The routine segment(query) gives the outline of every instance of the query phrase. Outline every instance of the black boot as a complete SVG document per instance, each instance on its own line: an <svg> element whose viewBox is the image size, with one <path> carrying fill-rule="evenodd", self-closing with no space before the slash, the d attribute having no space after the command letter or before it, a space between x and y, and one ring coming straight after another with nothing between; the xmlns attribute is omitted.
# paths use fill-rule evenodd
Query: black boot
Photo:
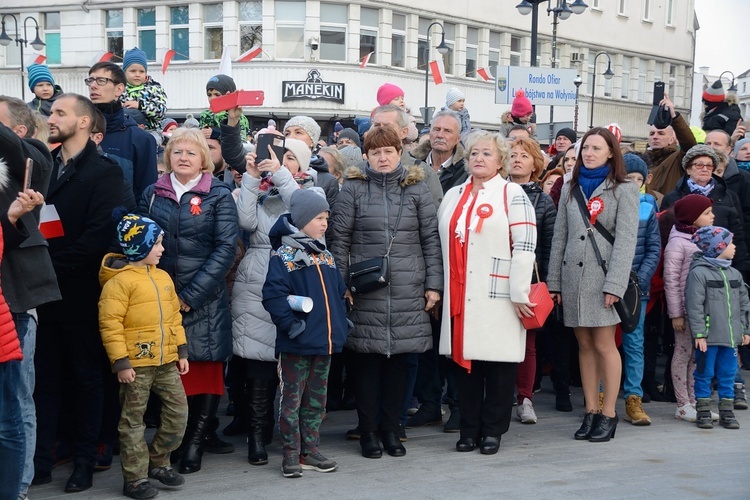
<svg viewBox="0 0 750 500"><path fill-rule="evenodd" d="M203 441L210 419L214 416L218 406L217 395L203 394L192 396L192 399L189 404L189 413L187 429L181 446L182 452L178 471L182 474L188 474L200 471L203 452ZM213 415L211 412L213 408Z"/></svg>
<svg viewBox="0 0 750 500"><path fill-rule="evenodd" d="M266 440L268 439L269 427L273 428L273 404L276 386L273 386L273 393L271 393L271 384L266 380L252 379L248 382L249 420L248 443L248 462L253 465L263 465L268 463L268 457L265 447Z"/></svg>
<svg viewBox="0 0 750 500"><path fill-rule="evenodd" d="M216 432L219 426L219 419L214 415L209 421L206 432L203 439L203 448L205 452L217 454L226 454L234 452L234 445L219 438ZM218 400L221 397L217 395L217 408L218 406Z"/></svg>
<svg viewBox="0 0 750 500"><path fill-rule="evenodd" d="M645 372L641 384L644 395L643 401L646 402L646 396L647 394L650 401L663 401L664 398L661 392L658 388L655 378L655 372Z"/></svg>
<svg viewBox="0 0 750 500"><path fill-rule="evenodd" d="M266 446L272 443L274 431L277 421L276 415L274 412L274 404L277 391L279 387L279 381L277 377L275 377L268 381L266 387L268 394L270 408L265 428L264 437L264 443Z"/></svg>
<svg viewBox="0 0 750 500"><path fill-rule="evenodd" d="M561 380L559 381L555 381L553 384L556 394L556 402L555 407L556 411L563 412L571 412L573 408L570 398L569 382Z"/></svg>

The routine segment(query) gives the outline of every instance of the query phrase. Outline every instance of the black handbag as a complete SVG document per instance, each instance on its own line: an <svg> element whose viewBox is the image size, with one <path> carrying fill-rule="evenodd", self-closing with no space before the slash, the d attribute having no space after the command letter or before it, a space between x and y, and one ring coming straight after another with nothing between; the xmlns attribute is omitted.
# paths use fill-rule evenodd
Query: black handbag
<svg viewBox="0 0 750 500"><path fill-rule="evenodd" d="M637 328L640 322L641 310L641 293L637 274L631 269L626 290L620 300L614 304L615 309L621 321L620 324L621 328L624 333L631 333ZM607 274L607 268L599 249L593 234L593 229L596 228L603 237L614 247L615 237L597 221L592 227L589 220L590 215L585 202L580 188L574 188L574 196L577 202L587 229L587 233L592 244L596 258L605 275Z"/></svg>
<svg viewBox="0 0 750 500"><path fill-rule="evenodd" d="M403 211L404 191L402 186L400 201L400 205L395 227L390 236L390 240L387 244L385 255L355 263L349 265L349 287L352 293L358 295L366 294L384 288L390 284L390 272L389 259L391 248L396 237Z"/></svg>

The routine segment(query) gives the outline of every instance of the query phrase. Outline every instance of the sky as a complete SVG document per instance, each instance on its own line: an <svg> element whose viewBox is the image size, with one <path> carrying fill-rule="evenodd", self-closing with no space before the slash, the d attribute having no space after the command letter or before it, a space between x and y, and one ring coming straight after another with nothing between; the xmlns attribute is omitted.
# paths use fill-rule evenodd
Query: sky
<svg viewBox="0 0 750 500"><path fill-rule="evenodd" d="M710 66L709 74L716 75L726 70L732 71L736 77L750 68L750 51L748 45L748 32L750 32L750 0L695 0L695 9L700 27L697 35L695 61L695 72L702 66ZM679 1L675 3L678 6L683 2Z"/></svg>

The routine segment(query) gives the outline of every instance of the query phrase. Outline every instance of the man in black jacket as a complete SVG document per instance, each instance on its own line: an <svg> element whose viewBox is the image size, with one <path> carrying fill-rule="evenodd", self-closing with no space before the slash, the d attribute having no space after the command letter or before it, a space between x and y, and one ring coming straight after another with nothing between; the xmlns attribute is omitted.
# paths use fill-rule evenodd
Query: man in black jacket
<svg viewBox="0 0 750 500"><path fill-rule="evenodd" d="M19 495L25 495L34 476L33 461L36 438L36 413L33 397L35 377L34 362L37 328L36 307L61 298L46 241L39 231L40 207L20 218L29 236L21 245L15 248L6 247L0 268L4 295L12 313L24 357L21 361L19 383L17 388L21 406L21 415L24 425L26 451ZM34 161L31 179L31 188L46 196L52 168L52 161L46 146L39 141L31 138L35 132L35 124L28 106L21 100L0 95L0 156L8 165L9 180L4 189L0 190L0 212L6 211L23 189L27 158Z"/></svg>
<svg viewBox="0 0 750 500"><path fill-rule="evenodd" d="M64 395L71 400L74 413L74 470L66 485L65 492L82 491L91 487L98 435L102 418L102 389L106 358L98 329L98 303L100 292L98 273L102 259L110 244L115 228L113 210L122 203L123 175L119 165L100 155L95 144L89 137L96 110L91 101L77 94L62 94L54 103L49 121L51 142L60 142L60 146L52 152L53 168L47 198L47 209L54 207L61 223L63 234L48 238L50 254L63 299L40 307L36 358L37 384L35 395L38 413L37 448L35 458L36 482L51 481L52 455L61 400ZM64 386L62 382L67 378L71 381Z"/></svg>
<svg viewBox="0 0 750 500"><path fill-rule="evenodd" d="M465 167L464 154L464 149L460 142L460 116L452 110L442 110L434 115L431 124L429 141L422 144L412 151L411 156L424 162L436 172L444 194L453 187L461 184L468 178L468 173Z"/></svg>

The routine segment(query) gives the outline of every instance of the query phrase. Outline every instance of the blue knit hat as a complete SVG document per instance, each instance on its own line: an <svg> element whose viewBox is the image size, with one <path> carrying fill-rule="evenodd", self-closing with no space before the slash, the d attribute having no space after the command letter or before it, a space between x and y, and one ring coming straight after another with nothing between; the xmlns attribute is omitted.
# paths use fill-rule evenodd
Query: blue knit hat
<svg viewBox="0 0 750 500"><path fill-rule="evenodd" d="M733 235L729 230L718 226L704 226L697 230L691 238L692 242L702 251L705 257L712 258L718 257L729 245L732 241Z"/></svg>
<svg viewBox="0 0 750 500"><path fill-rule="evenodd" d="M640 173L645 181L648 176L649 171L647 165L641 158L634 154L630 153L626 153L623 157L625 165L626 171L628 174L633 173Z"/></svg>
<svg viewBox="0 0 750 500"><path fill-rule="evenodd" d="M124 54L123 61L123 71L127 70L128 67L133 64L139 64L143 66L144 70L148 71L147 62L147 57L146 53L137 47L133 47L135 48L129 50Z"/></svg>
<svg viewBox="0 0 750 500"><path fill-rule="evenodd" d="M130 261L138 261L146 258L156 243L159 237L163 235L164 231L151 219L133 214L126 214L117 226L117 232L118 240L125 256Z"/></svg>
<svg viewBox="0 0 750 500"><path fill-rule="evenodd" d="M54 79L48 67L48 66L40 64L33 64L27 67L29 84L29 87L32 92L37 84L44 82L48 82L54 86Z"/></svg>

